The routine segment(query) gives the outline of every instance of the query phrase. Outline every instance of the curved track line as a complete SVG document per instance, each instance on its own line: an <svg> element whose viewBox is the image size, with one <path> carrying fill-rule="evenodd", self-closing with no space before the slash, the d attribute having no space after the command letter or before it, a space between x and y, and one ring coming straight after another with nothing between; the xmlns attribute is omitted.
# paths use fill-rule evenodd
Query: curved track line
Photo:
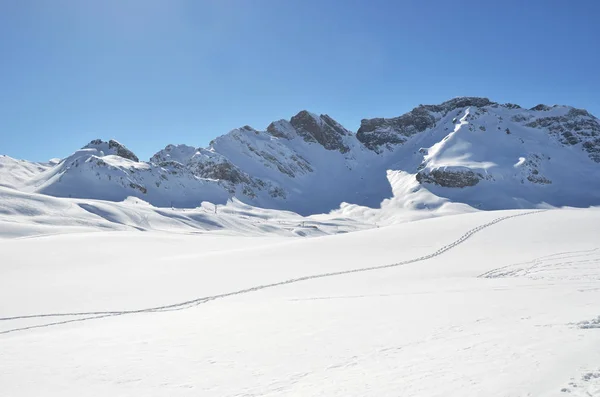
<svg viewBox="0 0 600 397"><path fill-rule="evenodd" d="M122 315L131 314L181 310L208 302L214 300L232 296L239 295L261 290L309 280L370 271L397 267L430 259L439 256L457 246L465 241L475 234L489 227L506 220L514 218L538 213L547 211L545 209L540 211L533 211L500 217L469 230L459 238L453 242L440 248L433 253L412 259L385 265L374 266L319 274L290 279L280 282L262 285L227 293L203 297L183 302L149 308L119 311L106 311L84 312L40 314L0 318L0 321L5 321L38 318L84 316L93 316L88 317L61 321L6 330L0 332L2 334L69 323Z"/></svg>
<svg viewBox="0 0 600 397"><path fill-rule="evenodd" d="M592 253L596 251L600 250L600 247L599 247L588 250L570 251L560 252L539 257L533 259L529 261L516 263L490 270L477 276L477 278L487 278L497 272L512 268L516 270L522 270L525 268L517 268L517 266L535 267L547 259L551 259L557 257L562 257L566 255L570 255L574 254L574 256L567 256L563 258L568 260L569 258L580 256L576 254L585 254ZM525 266L530 265L532 266Z"/></svg>

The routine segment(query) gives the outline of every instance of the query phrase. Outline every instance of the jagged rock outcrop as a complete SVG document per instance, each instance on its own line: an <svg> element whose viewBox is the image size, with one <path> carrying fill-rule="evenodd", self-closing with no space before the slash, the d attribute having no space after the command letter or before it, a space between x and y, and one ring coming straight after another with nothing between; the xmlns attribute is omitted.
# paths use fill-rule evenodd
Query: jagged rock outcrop
<svg viewBox="0 0 600 397"><path fill-rule="evenodd" d="M92 141L87 145L82 148L85 149L92 148L102 152L105 155L116 155L139 163L139 158L130 150L128 149L122 144L117 141L112 139L107 142L100 140L102 139L97 139Z"/></svg>
<svg viewBox="0 0 600 397"><path fill-rule="evenodd" d="M505 103L503 106L509 109L522 109L522 107L520 105L511 103Z"/></svg>
<svg viewBox="0 0 600 397"><path fill-rule="evenodd" d="M535 111L549 111L553 108L549 106L544 104L538 104L530 109L530 110Z"/></svg>
<svg viewBox="0 0 600 397"><path fill-rule="evenodd" d="M298 135L302 137L307 141L318 142L328 150L336 150L346 154L349 150L349 147L343 143L343 136L351 135L351 132L342 127L340 124L327 115L322 115L318 116L307 111L303 110L291 118L290 125L294 128Z"/></svg>
<svg viewBox="0 0 600 397"><path fill-rule="evenodd" d="M585 110L581 109L571 108L566 114L558 116L541 117L529 122L525 126L533 128L541 128L545 129L559 140L562 144L570 146L581 144L582 149L586 151L591 159L600 164L600 121L595 117Z"/></svg>
<svg viewBox="0 0 600 397"><path fill-rule="evenodd" d="M463 188L477 185L482 178L483 180L483 175L479 174L467 169L459 170L461 169L434 169L430 171L421 171L416 174L416 179L421 183L432 183L443 187L456 188Z"/></svg>
<svg viewBox="0 0 600 397"><path fill-rule="evenodd" d="M420 105L409 112L401 116L393 118L385 118L363 119L360 127L356 135L358 139L368 148L380 154L385 149L392 150L396 146L404 143L411 137L426 130L434 127L439 119L454 110L471 106L476 107L482 107L494 104L498 105L486 98L470 97L462 97L449 100L439 105Z"/></svg>
<svg viewBox="0 0 600 397"><path fill-rule="evenodd" d="M280 138L290 139L294 138L297 134L294 128L289 121L283 119L270 123L266 130L270 134L275 137Z"/></svg>
<svg viewBox="0 0 600 397"><path fill-rule="evenodd" d="M430 111L440 113L444 115L453 110L461 108L470 107L483 107L491 105L497 106L498 104L489 100L488 98L478 97L459 97L446 101L439 105L422 105L418 106Z"/></svg>
<svg viewBox="0 0 600 397"><path fill-rule="evenodd" d="M198 177L226 181L234 184L247 183L251 183L251 177L229 161L224 157L216 153L202 149L194 155L186 165L186 168Z"/></svg>
<svg viewBox="0 0 600 397"><path fill-rule="evenodd" d="M410 112L399 117L388 119L383 118L367 119L362 119L360 128L357 132L357 138L368 148L376 152L381 152L383 148L391 149L396 145L404 143L410 137L435 125L435 117L425 107L421 106L414 109Z"/></svg>
<svg viewBox="0 0 600 397"><path fill-rule="evenodd" d="M174 165L174 163L178 163L182 165L188 162L194 155L198 150L197 148L183 144L177 145L169 144L162 150L158 152L151 157L150 162L161 166Z"/></svg>

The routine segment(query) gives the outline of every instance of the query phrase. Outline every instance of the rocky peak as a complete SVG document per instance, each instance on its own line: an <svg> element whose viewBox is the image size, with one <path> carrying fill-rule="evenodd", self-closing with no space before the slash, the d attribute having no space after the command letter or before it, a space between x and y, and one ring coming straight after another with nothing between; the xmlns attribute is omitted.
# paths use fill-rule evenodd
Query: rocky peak
<svg viewBox="0 0 600 397"><path fill-rule="evenodd" d="M350 150L343 141L342 136L351 135L351 133L334 120L329 115L322 115L318 116L305 110L303 110L291 118L290 124L295 130L299 136L303 137L305 141L320 143L326 150L336 150L345 153Z"/></svg>
<svg viewBox="0 0 600 397"><path fill-rule="evenodd" d="M443 113L444 115L449 112L456 109L468 107L482 107L491 105L495 105L496 103L491 101L487 98L479 97L459 97L446 101L439 105L421 105L416 109L423 108L427 110L432 112Z"/></svg>
<svg viewBox="0 0 600 397"><path fill-rule="evenodd" d="M597 123L598 119L595 116L591 115L586 109L571 108L568 113L567 115L572 118L574 118L580 116L586 117L595 120Z"/></svg>
<svg viewBox="0 0 600 397"><path fill-rule="evenodd" d="M169 144L162 150L158 152L151 157L150 162L156 164L163 166L170 163L175 162L182 164L186 164L197 151L198 150L194 147L182 144L177 145Z"/></svg>
<svg viewBox="0 0 600 397"><path fill-rule="evenodd" d="M588 155L594 162L600 163L600 121L584 109L570 108L564 115L550 115L546 117L540 117L525 124L528 127L546 129L549 133L557 138L559 142L568 146L572 146L581 144L581 148L588 153ZM539 105L531 110L544 111L548 111L546 105Z"/></svg>
<svg viewBox="0 0 600 397"><path fill-rule="evenodd" d="M88 145L84 146L83 149L95 149L101 152L105 155L116 155L139 163L139 158L130 150L128 149L122 144L117 141L112 139L107 142L103 141L100 139L96 139L91 141Z"/></svg>
<svg viewBox="0 0 600 397"><path fill-rule="evenodd" d="M245 182L249 182L250 178L248 175L233 164L225 157L217 153L204 149L202 149L196 152L188 164L187 167L193 174L202 178L206 178L226 181L235 184Z"/></svg>
<svg viewBox="0 0 600 397"><path fill-rule="evenodd" d="M420 105L409 112L401 116L393 118L383 118L365 119L361 120L361 125L357 133L357 138L368 148L380 154L385 149L391 150L397 145L402 144L410 137L431 128L435 126L438 119L450 112L454 110L469 107L483 107L497 104L491 101L487 98L473 97L459 97L444 102L439 105Z"/></svg>
<svg viewBox="0 0 600 397"><path fill-rule="evenodd" d="M277 121L272 122L267 128L267 132L273 136L279 138L292 139L296 134L294 127L286 120L282 119Z"/></svg>
<svg viewBox="0 0 600 397"><path fill-rule="evenodd" d="M248 125L246 125L238 129L240 132L245 133L252 133L256 134L260 133L257 130L252 127Z"/></svg>
<svg viewBox="0 0 600 397"><path fill-rule="evenodd" d="M404 115L393 118L385 118L363 119L356 135L358 139L369 149L379 153L386 149L393 150L396 146L404 143L412 136L434 127L442 117L455 110L470 107L482 108L500 106L504 108L517 111L521 110L520 106L509 103L501 105L486 98L474 97L459 97L444 102L439 105L420 105ZM565 145L574 145L581 144L583 149L588 152L591 159L600 163L600 124L596 118L583 109L578 109L540 104L528 110L524 110L510 118L514 122L524 123L528 127L546 129ZM544 112L548 115L540 115L533 112Z"/></svg>
<svg viewBox="0 0 600 397"><path fill-rule="evenodd" d="M549 111L553 108L547 105L542 104L538 104L530 109L530 110L535 111Z"/></svg>
<svg viewBox="0 0 600 397"><path fill-rule="evenodd" d="M398 117L388 119L384 118L365 119L361 120L361 125L356 135L358 139L369 149L379 153L385 148L392 149L394 145L402 144L410 137L416 134L434 126L436 121L435 117L427 110L425 106L419 106L410 112Z"/></svg>
<svg viewBox="0 0 600 397"><path fill-rule="evenodd" d="M505 108L510 109L522 109L520 108L522 107L517 104L510 103L506 103L501 106L507 107Z"/></svg>

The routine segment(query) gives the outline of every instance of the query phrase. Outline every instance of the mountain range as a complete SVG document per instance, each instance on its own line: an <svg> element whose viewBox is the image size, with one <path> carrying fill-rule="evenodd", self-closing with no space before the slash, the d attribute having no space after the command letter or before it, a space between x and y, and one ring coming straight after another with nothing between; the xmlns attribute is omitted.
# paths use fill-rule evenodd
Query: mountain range
<svg viewBox="0 0 600 397"><path fill-rule="evenodd" d="M304 215L323 213L343 207L378 208L395 201L414 209L439 207L451 203L463 204L480 209L534 208L544 206L569 206L584 207L600 204L600 121L587 111L568 106L539 105L527 110L511 103L501 104L479 97L458 97L437 105L420 105L400 117L363 119L357 132L348 130L329 116L302 111L287 120L274 121L263 131L245 125L215 139L206 148L184 145L168 145L144 162L124 145L115 140L94 140L64 159L56 159L46 163L33 163L0 155L0 185L29 193L39 193L52 196L121 201L133 196L159 207L196 208L204 201L223 203L234 197L244 203L259 207L289 210Z"/></svg>

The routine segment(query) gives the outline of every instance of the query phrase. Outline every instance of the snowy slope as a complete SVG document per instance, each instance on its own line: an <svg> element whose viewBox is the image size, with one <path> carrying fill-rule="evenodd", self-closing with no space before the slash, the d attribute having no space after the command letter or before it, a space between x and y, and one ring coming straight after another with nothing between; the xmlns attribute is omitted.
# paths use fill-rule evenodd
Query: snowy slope
<svg viewBox="0 0 600 397"><path fill-rule="evenodd" d="M520 109L490 106L481 108L470 107L457 113L455 124L447 118L441 120L439 128L447 128L453 131L424 151L423 160L419 167L418 180L425 184L429 190L438 195L486 209L517 208L530 208L543 203L558 206L566 205L584 207L600 203L600 167L594 151L587 152L584 140L565 141L563 135L558 136L541 128L532 127L542 120L565 117L577 111L564 107L558 107L543 111L524 111ZM579 132L584 138L587 134L594 140L592 133L600 137L600 129ZM576 120L582 116L576 115L572 118Z"/></svg>
<svg viewBox="0 0 600 397"><path fill-rule="evenodd" d="M37 194L26 193L11 189L0 187L0 238L13 238L70 233L84 233L103 231L154 231L184 234L212 234L253 236L310 237L332 234L343 233L375 227L373 223L363 222L343 216L324 216L302 217L295 213L285 211L264 209L249 206L234 199L225 205L217 205L205 202L195 209L157 208L135 197L130 197L122 202L114 202L88 199L60 198Z"/></svg>
<svg viewBox="0 0 600 397"><path fill-rule="evenodd" d="M294 239L122 232L112 233L67 235L0 241L0 394L10 396L107 396L143 395L162 396L503 396L591 396L600 394L600 245L600 211L591 209L572 210L483 212L437 218L359 232L313 239Z"/></svg>
<svg viewBox="0 0 600 397"><path fill-rule="evenodd" d="M0 186L15 188L20 188L27 182L39 174L42 173L55 165L55 162L41 163L37 163L14 159L5 155L0 155Z"/></svg>

